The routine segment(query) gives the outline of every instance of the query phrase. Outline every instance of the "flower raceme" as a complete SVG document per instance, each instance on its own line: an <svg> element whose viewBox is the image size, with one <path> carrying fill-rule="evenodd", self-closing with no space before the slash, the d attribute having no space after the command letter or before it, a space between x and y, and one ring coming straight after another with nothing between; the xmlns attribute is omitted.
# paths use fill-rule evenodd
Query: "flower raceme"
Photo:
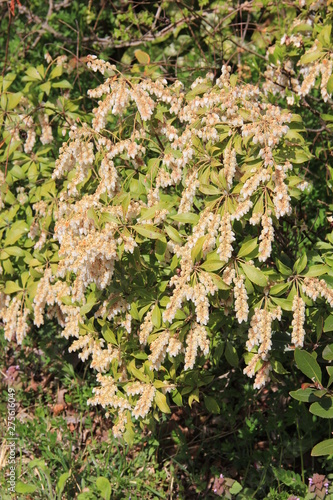
<svg viewBox="0 0 333 500"><path fill-rule="evenodd" d="M35 325L42 325L45 314L57 318L66 338L75 337L71 347L84 362L90 357L99 383L89 404L100 404L116 414L115 435L120 436L131 424L131 419L145 419L153 406L169 412L165 393L175 390L183 370L195 370L203 356L208 356L212 340L217 336L227 339L232 329L248 330L247 349L252 357L245 371L251 378L256 374L255 387L259 388L267 382L272 368L270 361L274 329L283 316L279 301L291 300L293 306L285 309L290 320L291 343L302 347L304 340L305 303L302 294L315 299L319 296L331 302L332 292L323 280L298 275L288 282L289 296L283 300L274 295L274 286L284 280L273 271L279 250L275 235L282 231L281 219L292 214L293 199L300 198L303 179L299 174L301 148L288 140L289 125L298 117L269 103L257 86L239 83L228 67L223 67L221 76L214 85L211 74L194 82L189 93L178 80L170 85L164 78L124 77L114 66L90 56L87 66L105 76L105 82L89 92L90 98L98 100L91 125L73 125L56 161L53 177L58 183L63 182L55 212L54 238L59 244L59 262L56 273L46 267L33 301ZM7 339L13 338L14 320L11 311L15 311L17 324L25 315L14 301L0 309ZM20 322L20 337L16 340L22 341L24 330ZM49 136L46 120L43 135Z"/></svg>

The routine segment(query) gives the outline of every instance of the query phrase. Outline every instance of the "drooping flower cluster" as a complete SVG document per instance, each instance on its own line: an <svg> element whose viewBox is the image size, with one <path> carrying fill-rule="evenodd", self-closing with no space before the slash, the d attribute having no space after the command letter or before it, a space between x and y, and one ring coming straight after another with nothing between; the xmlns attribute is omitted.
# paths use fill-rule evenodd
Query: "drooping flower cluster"
<svg viewBox="0 0 333 500"><path fill-rule="evenodd" d="M274 231L272 219L268 213L265 213L262 217L262 225L263 229L259 237L260 242L259 247L259 261L265 262L271 254L272 250L272 245L274 238Z"/></svg>
<svg viewBox="0 0 333 500"><path fill-rule="evenodd" d="M248 334L248 339L246 345L250 352L254 346L259 346L258 354L262 360L267 360L269 352L271 349L272 339L271 341L272 333L272 324L273 320L278 319L280 322L282 313L281 306L272 311L265 309L255 308L254 314L251 319L251 325Z"/></svg>
<svg viewBox="0 0 333 500"><path fill-rule="evenodd" d="M1 291L0 298L0 318L4 325L4 333L6 340L11 341L15 338L18 344L22 344L23 341L30 329L28 322L29 310L25 305L23 300L15 296L11 301L9 296L5 296Z"/></svg>
<svg viewBox="0 0 333 500"><path fill-rule="evenodd" d="M292 322L292 327L291 342L297 347L303 347L305 334L304 326L305 318L305 303L303 299L296 294L293 300L292 310L294 314Z"/></svg>
<svg viewBox="0 0 333 500"><path fill-rule="evenodd" d="M240 276L233 279L235 286L234 290L235 302L235 309L236 317L239 323L247 321L249 309L248 304L248 297L244 282L244 276Z"/></svg>
<svg viewBox="0 0 333 500"><path fill-rule="evenodd" d="M329 303L332 308L333 306L333 290L330 288L328 286L324 279L319 280L318 278L305 278L303 284L303 292L310 298L316 301L319 296L323 298Z"/></svg>

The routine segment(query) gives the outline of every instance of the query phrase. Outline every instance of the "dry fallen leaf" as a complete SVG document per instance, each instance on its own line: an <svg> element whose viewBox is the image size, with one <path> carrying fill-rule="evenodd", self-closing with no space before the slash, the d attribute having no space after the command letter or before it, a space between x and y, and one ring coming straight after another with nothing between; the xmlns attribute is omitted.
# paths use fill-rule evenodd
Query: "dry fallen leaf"
<svg viewBox="0 0 333 500"><path fill-rule="evenodd" d="M63 412L65 408L66 407L64 403L56 403L53 408L53 412L54 416L56 416Z"/></svg>

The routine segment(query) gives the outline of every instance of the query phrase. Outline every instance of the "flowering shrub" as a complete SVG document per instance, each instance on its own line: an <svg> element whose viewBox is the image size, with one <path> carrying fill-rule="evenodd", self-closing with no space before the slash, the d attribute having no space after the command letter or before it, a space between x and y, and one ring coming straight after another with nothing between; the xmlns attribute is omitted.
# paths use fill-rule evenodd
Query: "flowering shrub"
<svg viewBox="0 0 333 500"><path fill-rule="evenodd" d="M1 306L1 316L6 327L5 337L10 340L14 336L20 344L29 330L28 318L38 281L43 271L42 267L47 260L53 267L57 261L57 243L52 239L53 227L53 213L56 208L57 188L51 177L55 157L62 142L61 130L66 131L79 115L77 103L69 98L68 92L72 87L68 80L62 78L63 72L69 72L64 56L54 59L47 55L47 66L29 67L24 76L20 77L14 73L8 73L0 79L2 129L0 139L2 169L0 173L1 205L0 225L2 240L2 248L0 254L0 269L2 277Z"/></svg>
<svg viewBox="0 0 333 500"><path fill-rule="evenodd" d="M148 422L159 410L169 413L168 397L178 404L186 397L190 405L199 398L199 388L210 382L212 377L202 368L208 356L217 363L223 352L230 366L238 366L238 349L246 347L244 372L254 379L254 386L259 389L269 380L271 371L283 373L281 350L304 345L306 307L320 296L322 311L327 301L332 306L333 293L326 278L329 269L316 253L308 260L304 250L300 249L293 266L284 250L286 236L292 224L293 207L308 187L299 168L311 157L301 135L303 128L300 117L269 103L258 86L241 83L226 65L216 82L211 74L196 80L188 93L179 80L170 85L156 74L127 77L110 64L90 56L88 66L104 75L105 81L88 93L92 99L99 99L91 124L73 121L78 117L75 107L64 112L69 138L62 145L58 159L47 167L48 185L38 186L39 170L33 176L35 188L26 193L26 187L20 183L17 198L19 203L33 203L27 223L20 219L10 226L6 225L11 209L3 212L5 235L3 263L5 273L1 314L7 339L21 343L29 328L29 314L37 327L43 324L45 315L57 318L66 338L74 337L70 350L79 352L79 357L97 371L98 386L89 404L100 404L117 416L113 434L131 439L133 418ZM18 140L16 153L9 150L12 139L8 117L5 157L13 159L4 184L3 204L14 204L8 194L21 161L31 149L35 130L41 143L51 140L50 120L37 109L38 121L23 119L27 130L24 144ZM321 310L311 307L307 322L310 331ZM219 411L213 398L205 397L205 404L210 411ZM16 274L12 262L20 271L20 278L8 281L5 275ZM283 327L289 334L281 337L279 324ZM20 213L17 202L12 218ZM22 237L23 247L13 246Z"/></svg>
<svg viewBox="0 0 333 500"><path fill-rule="evenodd" d="M254 31L249 52L240 48L237 54L230 48L244 43L246 33L234 33L231 26L220 47L238 69L238 78L226 64L217 80L212 72L193 81L190 91L178 80L166 81L144 52L136 51L137 62L130 75L120 73L115 66L89 56L88 68L98 74L99 87L89 91L90 102L96 105L92 115L71 96L71 84L61 75L74 69L63 57L54 60L47 55L47 66L28 67L19 87L19 77L10 72L1 79L2 156L0 229L2 233L0 311L6 339L22 343L32 325L41 326L47 317L56 319L79 357L97 371L97 386L89 404L100 404L115 416L114 434L130 440L133 432L132 419L151 423L159 410L168 414L170 402L181 405L185 399L190 405L203 397L208 411L219 412L217 402L202 389L214 379L208 368L226 362L229 367L238 367L240 354L245 358L244 372L253 380L256 389L286 373L294 348L297 366L310 380L305 389L290 392L294 398L311 403L310 412L324 418L332 418L332 350L329 343L333 314L328 315L328 307L333 305L332 278L333 234L329 234L324 242L306 226L295 236L300 204L307 204L320 183L311 192L309 161L315 161L322 176L332 174L328 161L332 116L330 112L332 91L331 6L313 1L288 3L287 29L281 33L276 16L261 48L276 40L260 63L265 78L256 85L246 83L260 30ZM222 4L216 7L231 20L245 14ZM311 350L316 348L328 374L322 373L315 356L300 350L303 346ZM328 454L332 448L332 439L315 448L316 455ZM219 29L204 31L214 48ZM259 19L259 8L252 6L246 13ZM305 140L306 133L315 134L316 147ZM208 18L211 26L219 26L218 18ZM314 118L321 126L311 129Z"/></svg>
<svg viewBox="0 0 333 500"><path fill-rule="evenodd" d="M307 7L304 2L302 2L300 15L292 19L288 30L276 44L271 46L268 51L269 66L265 72L266 82L264 86L265 91L285 96L289 105L302 102L302 98L307 97L315 86L319 89L322 100L326 103L331 97L333 86L332 70L333 66L332 57L331 32L332 28L331 21L331 7L326 7L325 15L321 18L321 10L326 2L314 2Z"/></svg>

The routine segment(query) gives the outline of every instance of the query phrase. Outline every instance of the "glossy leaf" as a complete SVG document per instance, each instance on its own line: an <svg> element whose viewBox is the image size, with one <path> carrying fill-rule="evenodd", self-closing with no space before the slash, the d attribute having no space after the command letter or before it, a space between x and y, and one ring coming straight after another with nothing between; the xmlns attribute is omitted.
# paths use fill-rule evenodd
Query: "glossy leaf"
<svg viewBox="0 0 333 500"><path fill-rule="evenodd" d="M296 349L295 352L295 360L299 369L310 379L321 384L321 376L322 376L320 367L318 363L313 356L304 350Z"/></svg>

